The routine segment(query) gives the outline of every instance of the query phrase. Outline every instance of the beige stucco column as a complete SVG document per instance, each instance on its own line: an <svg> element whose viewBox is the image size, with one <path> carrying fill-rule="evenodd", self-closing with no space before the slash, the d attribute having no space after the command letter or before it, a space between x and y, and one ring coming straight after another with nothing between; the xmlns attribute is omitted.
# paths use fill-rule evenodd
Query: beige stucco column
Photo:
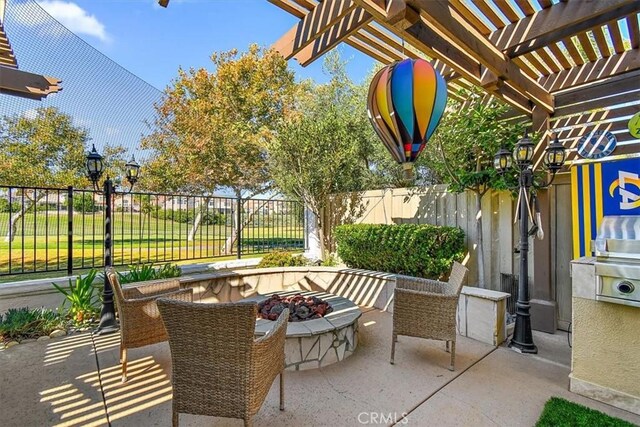
<svg viewBox="0 0 640 427"><path fill-rule="evenodd" d="M640 415L640 319L640 308L600 301L596 301L596 277L593 257L583 257L572 262L573 312L572 335L572 367L570 377L570 391L583 395Z"/></svg>

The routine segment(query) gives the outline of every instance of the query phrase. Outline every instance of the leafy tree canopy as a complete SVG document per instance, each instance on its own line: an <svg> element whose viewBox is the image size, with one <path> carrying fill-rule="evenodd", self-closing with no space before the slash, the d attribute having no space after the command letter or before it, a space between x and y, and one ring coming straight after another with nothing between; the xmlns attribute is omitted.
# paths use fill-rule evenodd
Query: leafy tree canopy
<svg viewBox="0 0 640 427"><path fill-rule="evenodd" d="M87 130L73 125L71 117L60 112L55 107L39 108L33 117L18 115L0 118L0 181L3 185L20 186L49 186L86 185L85 158L86 145L89 139Z"/></svg>
<svg viewBox="0 0 640 427"><path fill-rule="evenodd" d="M467 189L483 195L491 188L500 189L505 188L505 183L495 170L493 164L494 155L502 146L511 151L514 145L524 132L523 124L501 119L510 108L505 104L478 91L465 91L459 93L464 102L453 99L449 100L446 112L429 144L429 150L423 153L425 163L437 176L437 180L449 184L450 191L461 192Z"/></svg>
<svg viewBox="0 0 640 427"><path fill-rule="evenodd" d="M157 106L158 117L153 127L153 132L143 140L143 147L152 149L154 154L142 174L146 185L153 190L212 192L221 187L231 187L238 194L243 191L255 194L269 190L270 181L266 165L266 142L273 134L275 126L283 120L294 106L295 93L298 86L285 60L276 52L251 45L247 52L240 53L236 50L213 54L211 58L214 69L213 73L205 69L179 70L178 76L166 90L163 102Z"/></svg>

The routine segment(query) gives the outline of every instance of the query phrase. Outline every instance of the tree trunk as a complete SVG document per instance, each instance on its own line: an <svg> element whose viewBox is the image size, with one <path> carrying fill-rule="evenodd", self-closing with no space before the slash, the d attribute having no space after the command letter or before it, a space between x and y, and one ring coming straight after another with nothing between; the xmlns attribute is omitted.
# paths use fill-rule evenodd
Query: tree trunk
<svg viewBox="0 0 640 427"><path fill-rule="evenodd" d="M188 241L193 241L201 223L202 217L202 212L198 212L198 213L194 219L194 222L192 226L188 235Z"/></svg>
<svg viewBox="0 0 640 427"><path fill-rule="evenodd" d="M478 287L485 288L484 273L484 257L483 238L482 215L482 196L480 192L475 192L476 198L476 209L477 245L477 263L478 283Z"/></svg>
<svg viewBox="0 0 640 427"><path fill-rule="evenodd" d="M17 223L20 218L25 214L25 210L21 210L11 216L7 232L4 241L8 243L13 242L15 235L17 232Z"/></svg>
<svg viewBox="0 0 640 427"><path fill-rule="evenodd" d="M37 192L34 192L33 199L31 205L25 206L26 202L25 199L31 201L30 197L23 197L21 205L21 210L13 214L10 219L7 232L4 241L8 243L14 242L13 241L17 232L17 224L18 220L24 216L30 209L34 208L34 214L36 214L36 210L35 208L37 204L43 196L43 195Z"/></svg>
<svg viewBox="0 0 640 427"><path fill-rule="evenodd" d="M242 230L237 220L237 213L234 209L232 217L232 228L231 235L226 239L225 244L222 249L222 253L226 255L230 255L232 250L233 246L237 240L239 234Z"/></svg>
<svg viewBox="0 0 640 427"><path fill-rule="evenodd" d="M260 211L273 197L271 197L263 201L263 203L258 206L258 208L253 210L250 214L246 215L245 219L242 223L238 223L237 216L238 218L238 214L235 210L233 213L233 222L232 231L231 235L227 238L221 252L226 255L230 255L234 244L237 242L238 237L242 232L247 225L252 221L254 216L256 212ZM242 208L246 210L246 206L249 199L248 198L243 202Z"/></svg>
<svg viewBox="0 0 640 427"><path fill-rule="evenodd" d="M200 209L198 213L194 219L194 222L188 235L188 241L193 241L198 230L201 224L202 218L202 206L200 206ZM210 200L210 198L205 198L204 201L204 207L207 211L208 213L208 208Z"/></svg>
<svg viewBox="0 0 640 427"><path fill-rule="evenodd" d="M320 208L317 217L317 230L318 238L320 245L320 259L324 261L326 258L327 247L329 243L325 232L326 226L326 208Z"/></svg>

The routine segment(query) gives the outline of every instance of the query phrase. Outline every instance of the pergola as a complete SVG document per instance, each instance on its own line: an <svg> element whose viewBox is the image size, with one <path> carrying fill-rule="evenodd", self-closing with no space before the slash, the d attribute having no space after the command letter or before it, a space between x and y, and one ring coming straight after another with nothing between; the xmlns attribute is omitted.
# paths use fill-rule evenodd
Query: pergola
<svg viewBox="0 0 640 427"><path fill-rule="evenodd" d="M580 137L596 129L606 130L615 134L619 143L615 155L639 151L640 141L628 134L626 120L618 119L638 111L638 105L623 106L640 98L640 68L638 16L640 1L634 0L409 0L268 0L300 20L273 45L286 59L294 58L304 67L342 42L385 64L405 58L427 58L438 69L448 82L450 97L457 98L459 88L481 87L489 94L503 100L513 107L507 118L531 121L534 131L544 131L545 142L551 129L560 130L559 137L570 150L569 162L576 158L575 149ZM625 40L620 26L628 28L629 39ZM545 146L538 143L538 159Z"/></svg>
<svg viewBox="0 0 640 427"><path fill-rule="evenodd" d="M61 88L60 86L61 80L56 78L27 72L18 69L18 63L7 35L4 28L4 20L5 0L0 0L0 93L38 100L45 98L48 94L60 92Z"/></svg>
<svg viewBox="0 0 640 427"><path fill-rule="evenodd" d="M608 131L615 135L618 144L613 156L640 152L640 140L628 132L628 117L640 110L639 0L323 0L268 0L300 20L273 45L286 59L294 58L305 67L342 42L385 64L407 58L423 58L431 61L448 82L449 96L460 100L459 89L477 87L484 89L487 98L496 97L513 107L504 119L521 121L543 136L536 146L535 165L539 166L552 131L556 133L569 152L567 166L578 160L576 147L581 137L597 130ZM534 328L553 333L557 326L556 299L552 276L552 239L535 240L533 269L535 277L532 305ZM540 191L539 198L542 217L551 218L551 196L548 191ZM549 225L545 225L545 235L549 232Z"/></svg>

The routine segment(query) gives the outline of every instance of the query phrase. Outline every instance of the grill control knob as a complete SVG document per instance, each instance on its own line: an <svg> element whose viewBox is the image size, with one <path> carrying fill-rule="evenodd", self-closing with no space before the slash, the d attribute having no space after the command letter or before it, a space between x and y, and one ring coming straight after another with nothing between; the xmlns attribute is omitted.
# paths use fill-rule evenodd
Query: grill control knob
<svg viewBox="0 0 640 427"><path fill-rule="evenodd" d="M620 281L617 285L617 289L620 293L625 294L631 294L634 290L635 288L633 284L629 281L623 280L624 281Z"/></svg>

